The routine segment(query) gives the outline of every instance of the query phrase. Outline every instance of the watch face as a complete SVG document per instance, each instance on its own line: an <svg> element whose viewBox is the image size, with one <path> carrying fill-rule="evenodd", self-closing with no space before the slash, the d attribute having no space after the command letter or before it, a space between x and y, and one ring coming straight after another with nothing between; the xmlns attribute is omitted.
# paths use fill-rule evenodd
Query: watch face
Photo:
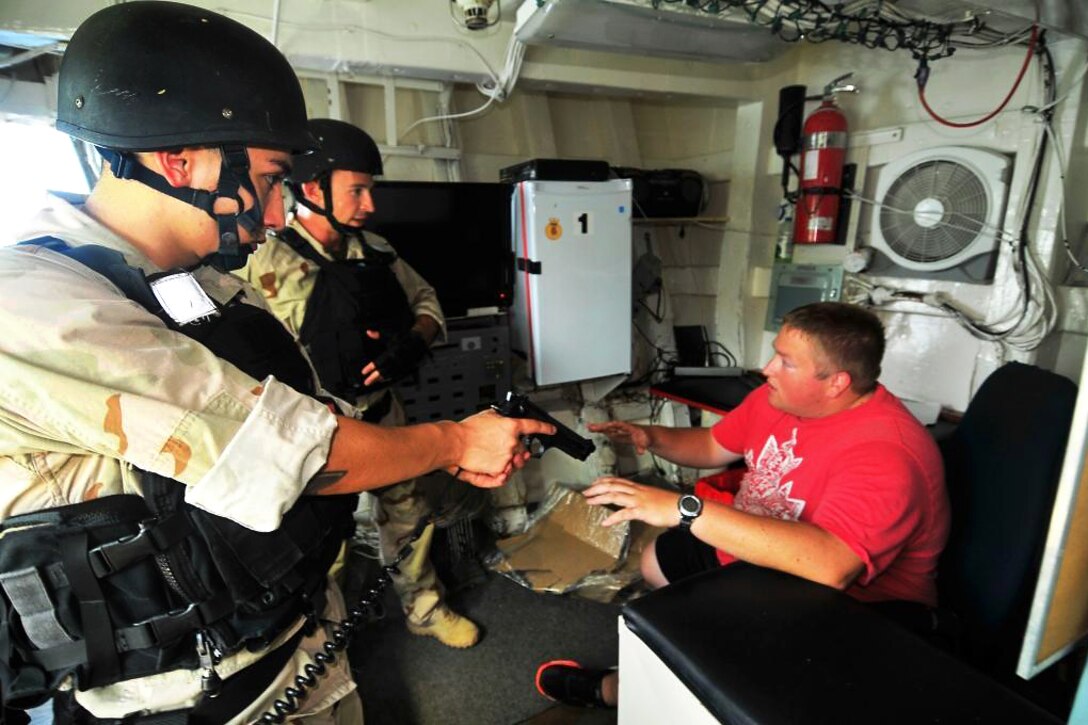
<svg viewBox="0 0 1088 725"><path fill-rule="evenodd" d="M695 517L701 512L702 506L702 501L697 497L690 494L686 494L679 499L678 504L681 514L686 517Z"/></svg>

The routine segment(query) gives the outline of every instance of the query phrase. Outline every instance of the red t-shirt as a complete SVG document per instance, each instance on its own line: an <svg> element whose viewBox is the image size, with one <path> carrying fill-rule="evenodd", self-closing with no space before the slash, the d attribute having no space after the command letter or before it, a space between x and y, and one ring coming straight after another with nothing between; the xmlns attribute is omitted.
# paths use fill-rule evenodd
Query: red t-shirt
<svg viewBox="0 0 1088 725"><path fill-rule="evenodd" d="M931 436L901 403L881 385L865 404L824 418L800 418L773 408L768 401L768 388L764 384L712 428L712 434L721 447L744 456L748 469L732 504L736 509L754 514L808 522L830 532L847 544L863 562L866 569L847 593L862 601L907 600L936 605L936 565L948 536L949 512L939 451ZM723 565L735 560L729 553L717 552Z"/></svg>

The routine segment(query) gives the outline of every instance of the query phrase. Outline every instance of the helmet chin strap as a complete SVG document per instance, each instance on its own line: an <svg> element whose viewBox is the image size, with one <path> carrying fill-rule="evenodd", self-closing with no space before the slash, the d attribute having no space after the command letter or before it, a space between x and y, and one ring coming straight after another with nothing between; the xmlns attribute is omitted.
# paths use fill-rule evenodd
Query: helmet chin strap
<svg viewBox="0 0 1088 725"><path fill-rule="evenodd" d="M326 207L320 207L307 199L299 183L290 184L293 193L297 202L312 212L326 218L332 228L346 238L351 237L358 239L363 248L363 259L370 263L390 264L396 259L396 255L375 248L369 244L361 228L348 226L336 219L331 210L331 175L327 172L318 177Z"/></svg>
<svg viewBox="0 0 1088 725"><path fill-rule="evenodd" d="M326 218L332 228L340 234L346 237L351 236L357 236L361 237L359 228L351 227L336 219L332 211L331 173L323 172L319 178L325 207L320 207L307 199L300 184L294 183L291 187L297 202L312 212Z"/></svg>
<svg viewBox="0 0 1088 725"><path fill-rule="evenodd" d="M206 262L220 271L229 271L244 267L248 256L253 250L252 245L241 245L237 230L239 226L252 236L256 236L263 223L263 209L249 174L250 164L245 146L223 146L219 148L222 160L218 185L216 192L217 197L225 196L236 200L238 212L231 214L212 214L218 223L219 241L219 250L205 258ZM238 192L239 185L247 191L253 200L253 206L246 211Z"/></svg>
<svg viewBox="0 0 1088 725"><path fill-rule="evenodd" d="M174 187L164 177L139 163L133 154L112 149L98 148L99 152L110 165L114 176L122 180L134 180L147 186L158 192L179 200L203 211L217 222L219 245L218 250L200 260L223 272L243 267L252 248L240 243L238 228L242 228L251 235L256 235L263 222L263 209L249 174L249 158L245 147L240 145L224 145L219 148L221 159L221 165L217 189L213 192L187 187ZM215 202L222 197L235 201L237 212L219 213L214 212ZM253 207L244 211L244 204L238 193L239 188L245 189L253 199Z"/></svg>

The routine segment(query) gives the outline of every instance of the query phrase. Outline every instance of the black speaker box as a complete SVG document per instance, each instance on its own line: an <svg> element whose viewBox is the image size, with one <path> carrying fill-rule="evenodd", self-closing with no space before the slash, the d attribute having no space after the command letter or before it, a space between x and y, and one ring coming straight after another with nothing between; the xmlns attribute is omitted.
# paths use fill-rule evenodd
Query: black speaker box
<svg viewBox="0 0 1088 725"><path fill-rule="evenodd" d="M778 116L773 134L776 150L779 155L788 157L800 152L804 110L807 91L806 86L794 85L781 88L779 92Z"/></svg>
<svg viewBox="0 0 1088 725"><path fill-rule="evenodd" d="M556 181L607 181L610 177L608 161L577 159L534 159L500 169L500 181L504 183L517 183L521 181L551 180Z"/></svg>
<svg viewBox="0 0 1088 725"><path fill-rule="evenodd" d="M616 167L612 170L618 177L631 179L633 183L633 195L634 217L639 218L690 217L696 216L704 209L705 189L703 177L695 171L680 169L645 170L626 167Z"/></svg>

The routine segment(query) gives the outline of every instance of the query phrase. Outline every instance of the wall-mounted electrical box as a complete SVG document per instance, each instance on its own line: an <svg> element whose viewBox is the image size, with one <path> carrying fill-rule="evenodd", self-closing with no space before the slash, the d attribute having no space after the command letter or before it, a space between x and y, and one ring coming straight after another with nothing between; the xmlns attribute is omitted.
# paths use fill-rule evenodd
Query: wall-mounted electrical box
<svg viewBox="0 0 1088 725"><path fill-rule="evenodd" d="M772 269L770 293L765 327L766 331L777 331L781 326L783 317L789 312L801 306L815 302L826 301L835 301L840 298L843 279L842 266L831 265L777 264Z"/></svg>

